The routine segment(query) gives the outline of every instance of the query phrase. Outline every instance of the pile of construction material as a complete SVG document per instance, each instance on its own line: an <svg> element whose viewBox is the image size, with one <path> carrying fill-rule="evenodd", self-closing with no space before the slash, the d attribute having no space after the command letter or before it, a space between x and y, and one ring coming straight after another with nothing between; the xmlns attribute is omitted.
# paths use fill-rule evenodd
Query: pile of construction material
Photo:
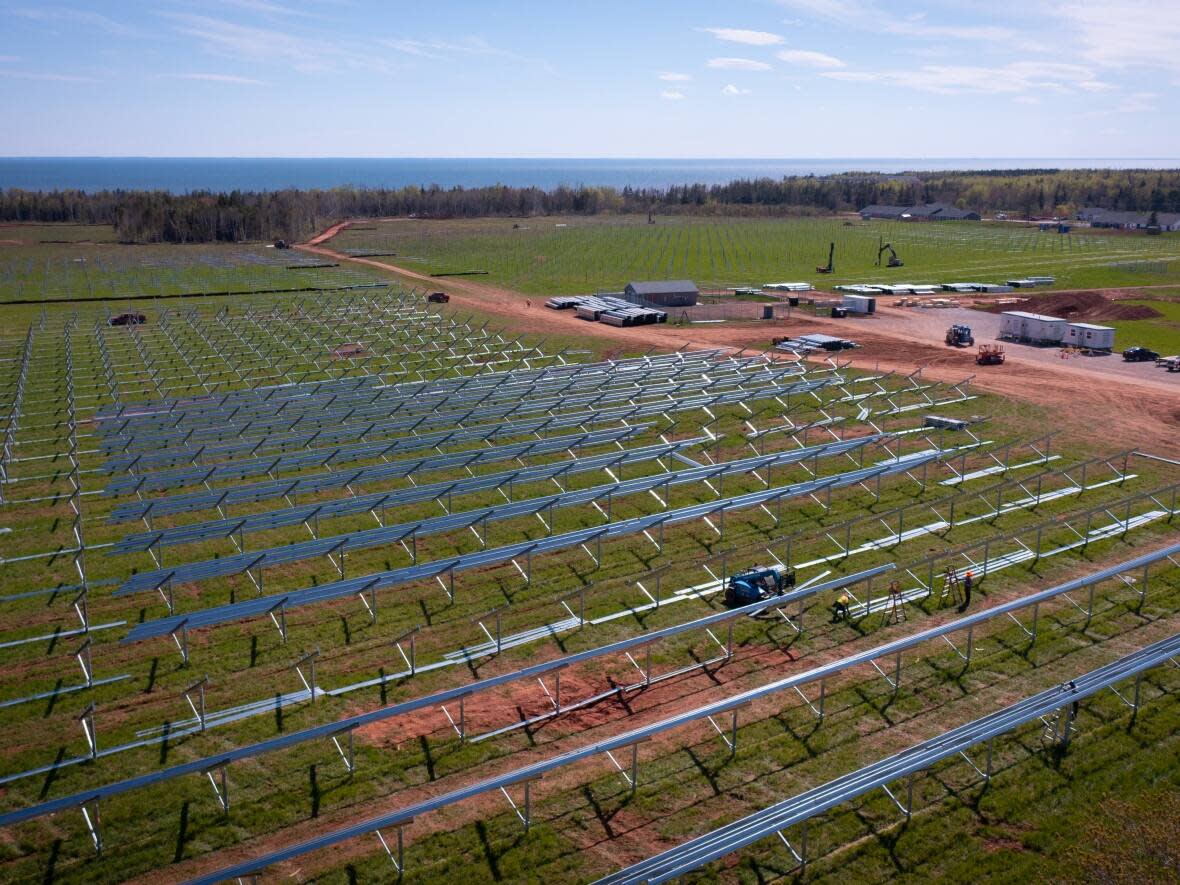
<svg viewBox="0 0 1180 885"><path fill-rule="evenodd" d="M911 299L903 298L893 302L893 306L898 307L915 307L926 309L955 308L960 306L957 300L945 298L913 298Z"/></svg>
<svg viewBox="0 0 1180 885"><path fill-rule="evenodd" d="M577 317L593 322L597 321L614 326L633 326L667 322L666 312L637 305L625 299L614 296L557 296L546 302L546 306L554 310L575 309Z"/></svg>
<svg viewBox="0 0 1180 885"><path fill-rule="evenodd" d="M830 351L837 351L859 347L857 343L850 340L819 333L811 333L800 337L775 340L776 349L797 354L804 354L819 350Z"/></svg>
<svg viewBox="0 0 1180 885"><path fill-rule="evenodd" d="M836 290L863 296L869 296L882 294L895 295L915 295L924 296L933 295L940 291L946 291L960 293L1005 293L1017 289L1054 284L1056 278L1045 276L1032 276L1003 283L955 282L932 284L894 283L888 284L855 284L836 286Z"/></svg>
<svg viewBox="0 0 1180 885"><path fill-rule="evenodd" d="M898 283L896 284L861 284L840 286L834 287L839 291L864 296L874 296L882 294L893 295L931 295L939 291L938 286L931 284Z"/></svg>
<svg viewBox="0 0 1180 885"><path fill-rule="evenodd" d="M780 282L763 284L762 289L766 291L779 292L799 292L810 291L814 288L810 283L802 282Z"/></svg>

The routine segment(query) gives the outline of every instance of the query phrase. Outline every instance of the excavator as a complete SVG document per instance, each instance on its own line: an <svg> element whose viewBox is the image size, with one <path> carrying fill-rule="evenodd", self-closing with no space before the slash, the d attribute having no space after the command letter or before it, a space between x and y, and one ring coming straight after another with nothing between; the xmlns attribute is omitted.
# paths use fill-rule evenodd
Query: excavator
<svg viewBox="0 0 1180 885"><path fill-rule="evenodd" d="M826 266L816 266L816 272L822 274L831 274L834 270L834 251L835 243L831 241L830 245L828 261Z"/></svg>
<svg viewBox="0 0 1180 885"><path fill-rule="evenodd" d="M889 256L887 263L887 267L891 268L902 267L903 263L890 243L883 243L880 239L876 265L881 267L881 260L884 253L888 250Z"/></svg>

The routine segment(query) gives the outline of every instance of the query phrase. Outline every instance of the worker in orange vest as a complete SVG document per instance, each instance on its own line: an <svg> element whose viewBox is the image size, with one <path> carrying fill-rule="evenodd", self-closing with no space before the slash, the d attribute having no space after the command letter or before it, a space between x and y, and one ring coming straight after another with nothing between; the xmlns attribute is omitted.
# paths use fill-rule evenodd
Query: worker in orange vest
<svg viewBox="0 0 1180 885"><path fill-rule="evenodd" d="M960 612L965 612L970 604L972 591L974 580L973 572L969 570L965 573L963 581L964 600L958 610Z"/></svg>

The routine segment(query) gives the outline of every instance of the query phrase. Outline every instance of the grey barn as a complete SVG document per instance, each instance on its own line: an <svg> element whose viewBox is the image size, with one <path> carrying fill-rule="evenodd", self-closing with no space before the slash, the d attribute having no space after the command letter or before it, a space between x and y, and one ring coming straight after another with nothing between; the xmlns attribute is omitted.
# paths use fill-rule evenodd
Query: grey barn
<svg viewBox="0 0 1180 885"><path fill-rule="evenodd" d="M662 306L678 307L696 305L700 293L695 283L689 280L667 280L665 281L634 281L627 284L624 291L629 300L638 300Z"/></svg>

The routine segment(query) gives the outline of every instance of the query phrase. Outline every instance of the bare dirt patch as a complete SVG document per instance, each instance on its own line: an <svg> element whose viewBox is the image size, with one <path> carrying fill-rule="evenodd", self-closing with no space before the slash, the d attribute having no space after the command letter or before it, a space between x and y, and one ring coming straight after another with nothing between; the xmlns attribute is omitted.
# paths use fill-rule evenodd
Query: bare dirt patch
<svg viewBox="0 0 1180 885"><path fill-rule="evenodd" d="M1141 293L1125 290L1108 293L1114 297L1095 291L1064 291L1023 299L1017 304L1006 304L992 303L981 309L994 313L1015 309L1033 309L1037 312L1072 320L1088 321L1092 320L1105 321L1151 319L1163 316L1160 312L1149 306L1120 303L1124 298L1143 297Z"/></svg>

